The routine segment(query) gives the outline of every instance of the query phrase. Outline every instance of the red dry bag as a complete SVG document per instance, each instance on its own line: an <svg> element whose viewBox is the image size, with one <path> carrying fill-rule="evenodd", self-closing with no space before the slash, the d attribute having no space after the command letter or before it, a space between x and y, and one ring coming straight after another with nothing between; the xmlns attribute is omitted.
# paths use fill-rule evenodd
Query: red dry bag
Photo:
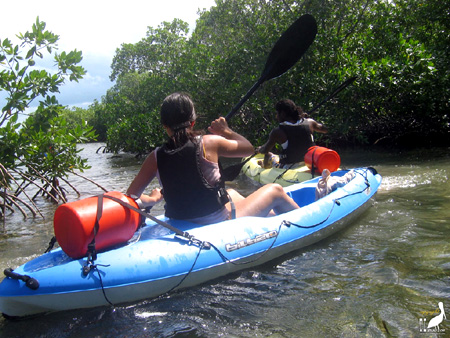
<svg viewBox="0 0 450 338"><path fill-rule="evenodd" d="M88 246L92 241L94 237L94 229L97 217L98 208L98 196L93 196L88 198L64 204L58 207L54 216L54 230L55 236L61 248L67 255L73 258L80 258L85 256L88 250ZM98 231L95 237L95 247L97 251L128 241L134 234L140 223L140 215L136 212L104 196L101 216L99 220L99 224ZM119 192L109 192L105 194L119 199L129 204L134 207L138 208L137 203L131 198Z"/></svg>
<svg viewBox="0 0 450 338"><path fill-rule="evenodd" d="M307 167L311 170L314 166L314 171L321 174L324 169L328 169L330 172L334 172L339 168L340 164L340 157L336 151L323 147L313 146L309 148L307 153L305 154L304 161Z"/></svg>

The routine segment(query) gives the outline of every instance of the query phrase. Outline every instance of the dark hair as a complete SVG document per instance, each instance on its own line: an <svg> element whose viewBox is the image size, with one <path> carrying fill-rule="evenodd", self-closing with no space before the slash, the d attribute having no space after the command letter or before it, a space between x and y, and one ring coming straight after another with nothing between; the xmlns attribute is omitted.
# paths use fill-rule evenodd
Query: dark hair
<svg viewBox="0 0 450 338"><path fill-rule="evenodd" d="M160 112L161 118L161 123L165 126L171 128L174 133L167 143L168 149L175 149L180 147L187 143L189 140L193 140L198 133L193 132L190 128L192 122L196 120L195 110L193 101L187 93L177 92L166 97L162 103Z"/></svg>
<svg viewBox="0 0 450 338"><path fill-rule="evenodd" d="M296 105L292 100L288 99L282 99L275 104L275 108L277 112L284 112L289 119L296 121L304 117L305 113L301 107Z"/></svg>

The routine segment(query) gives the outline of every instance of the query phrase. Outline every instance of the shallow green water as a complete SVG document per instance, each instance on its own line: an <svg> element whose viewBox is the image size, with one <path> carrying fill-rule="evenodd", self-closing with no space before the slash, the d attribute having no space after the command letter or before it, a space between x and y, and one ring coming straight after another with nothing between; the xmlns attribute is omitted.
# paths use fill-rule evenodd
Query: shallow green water
<svg viewBox="0 0 450 338"><path fill-rule="evenodd" d="M270 264L158 299L120 307L79 310L53 314L17 322L0 319L0 337L218 337L390 337L450 337L450 185L449 180L450 153L448 149L395 153L351 152L341 153L342 167L373 166L383 177L383 182L372 207L352 225L339 234ZM0 268L15 267L39 255L45 248L53 233L52 218L54 207L42 202L47 219L25 220L18 216L7 226L8 234L0 238ZM83 174L112 190L124 191L139 168L139 162L131 156L114 157L109 154L95 154L98 145L87 145L85 151L93 168ZM420 333L420 319L429 320L438 313L438 302L443 302L447 317L440 326L442 333ZM74 182L84 197L102 192L93 186L76 178ZM245 177L240 177L232 186L245 193L255 190L255 185ZM152 211L155 215L161 212L160 207Z"/></svg>

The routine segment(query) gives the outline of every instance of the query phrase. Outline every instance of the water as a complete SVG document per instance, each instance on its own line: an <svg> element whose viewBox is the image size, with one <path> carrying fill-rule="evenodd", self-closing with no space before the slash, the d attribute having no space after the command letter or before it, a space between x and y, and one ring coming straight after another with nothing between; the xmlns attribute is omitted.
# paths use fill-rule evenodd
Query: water
<svg viewBox="0 0 450 338"><path fill-rule="evenodd" d="M203 285L156 299L112 308L100 308L57 313L15 322L0 318L0 337L256 337L450 337L450 210L450 187L449 180L450 154L448 149L407 151L403 153L353 152L341 153L343 167L374 166L384 178L372 207L350 227L336 235L275 262ZM39 201L47 218L23 220L19 214L6 225L8 234L0 238L0 268L15 267L39 255L45 248L53 233L52 218L55 206ZM93 168L82 174L102 184L107 190L125 191L131 180L139 169L140 161L128 155L95 154L98 144L85 145L85 152ZM438 302L443 302L447 317L440 326L441 333L420 333L420 319L428 321L439 313ZM99 188L76 177L72 181L84 198L101 192ZM244 177L240 177L232 186L246 194L255 189L256 185ZM157 214L161 212L160 206L151 212Z"/></svg>

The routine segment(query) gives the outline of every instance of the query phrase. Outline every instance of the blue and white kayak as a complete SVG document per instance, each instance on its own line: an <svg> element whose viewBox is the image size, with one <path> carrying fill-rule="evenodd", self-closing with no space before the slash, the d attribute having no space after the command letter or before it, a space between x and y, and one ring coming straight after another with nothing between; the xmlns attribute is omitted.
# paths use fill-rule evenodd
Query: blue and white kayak
<svg viewBox="0 0 450 338"><path fill-rule="evenodd" d="M381 176L372 168L352 168L356 175L350 182L315 202L315 189L319 178L283 188L302 208L272 217L245 217L203 226L183 221L173 221L159 215L159 219L187 232L197 240L189 241L180 237L150 219L126 244L99 253L93 265L86 272L87 258L72 259L59 248L32 260L17 268L0 282L0 312L9 317L17 317L49 312L122 304L153 298L175 290L191 287L238 271L260 265L290 252L317 242L333 234L347 226L371 205L371 200L381 184ZM342 176L348 171L336 171L332 176Z"/></svg>

